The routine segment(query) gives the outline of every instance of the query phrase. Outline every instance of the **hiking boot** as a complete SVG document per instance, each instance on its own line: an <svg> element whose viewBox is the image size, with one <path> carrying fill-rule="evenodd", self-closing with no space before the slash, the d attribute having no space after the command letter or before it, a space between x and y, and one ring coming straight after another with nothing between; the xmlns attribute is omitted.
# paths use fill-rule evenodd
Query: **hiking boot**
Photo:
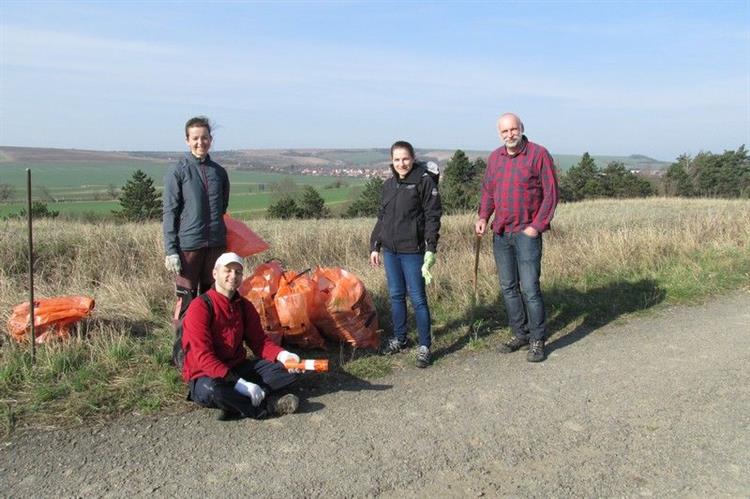
<svg viewBox="0 0 750 499"><path fill-rule="evenodd" d="M530 342L530 346L529 350L527 354L527 362L542 362L545 358L545 340L535 340Z"/></svg>
<svg viewBox="0 0 750 499"><path fill-rule="evenodd" d="M516 351L528 345L529 344L528 340L513 336L510 340L501 344L497 349L501 353L511 353Z"/></svg>
<svg viewBox="0 0 750 499"><path fill-rule="evenodd" d="M401 352L407 348L408 344L407 340L400 340L394 337L389 339L385 346L381 349L381 354L385 355L389 355Z"/></svg>
<svg viewBox="0 0 750 499"><path fill-rule="evenodd" d="M425 368L429 366L431 362L431 355L429 347L425 346L419 346L416 357L416 367L421 368Z"/></svg>
<svg viewBox="0 0 750 499"><path fill-rule="evenodd" d="M219 409L219 412L216 417L216 421L228 421L236 419L239 417L239 413L235 411L228 409Z"/></svg>
<svg viewBox="0 0 750 499"><path fill-rule="evenodd" d="M295 413L299 405L299 399L296 395L290 394L286 394L280 397L270 397L267 404L269 415L273 415L280 416Z"/></svg>

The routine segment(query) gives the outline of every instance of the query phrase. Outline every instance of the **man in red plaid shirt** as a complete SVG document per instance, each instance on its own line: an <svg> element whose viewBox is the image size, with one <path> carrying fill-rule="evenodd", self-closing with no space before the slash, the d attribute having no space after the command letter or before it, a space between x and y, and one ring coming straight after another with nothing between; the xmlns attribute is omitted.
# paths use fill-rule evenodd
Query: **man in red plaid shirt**
<svg viewBox="0 0 750 499"><path fill-rule="evenodd" d="M542 233L549 229L558 200L558 191L553 159L545 148L528 140L524 133L524 127L519 117L508 112L499 118L497 125L499 136L505 145L491 152L483 182L479 216L475 224L475 231L480 236L484 234L489 220L493 214L493 251L507 314L513 333L512 339L500 346L500 353L510 353L529 345L527 361L539 362L545 359L546 318L539 280L541 272Z"/></svg>

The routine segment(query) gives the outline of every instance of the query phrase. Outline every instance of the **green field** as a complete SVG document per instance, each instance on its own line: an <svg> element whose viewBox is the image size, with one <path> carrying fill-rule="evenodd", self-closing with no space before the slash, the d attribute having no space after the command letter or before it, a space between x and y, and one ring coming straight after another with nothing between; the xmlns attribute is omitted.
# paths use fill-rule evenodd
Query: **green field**
<svg viewBox="0 0 750 499"><path fill-rule="evenodd" d="M7 163L0 166L0 184L9 184L15 188L13 200L0 204L0 217L19 212L25 205L26 179L26 168L30 168L32 175L32 199L46 202L50 210L73 216L87 214L95 216L104 216L119 208L119 202L110 195L112 187L120 189L138 168L152 178L157 189L161 189L164 175L169 163L143 162L101 163L91 162L87 163L59 163L47 164ZM298 186L313 185L328 205L333 209L351 199L356 194L355 190L367 181L363 178L320 176L304 176L240 170L229 170L231 189L229 211L247 216L260 216L273 200L273 184L294 182Z"/></svg>

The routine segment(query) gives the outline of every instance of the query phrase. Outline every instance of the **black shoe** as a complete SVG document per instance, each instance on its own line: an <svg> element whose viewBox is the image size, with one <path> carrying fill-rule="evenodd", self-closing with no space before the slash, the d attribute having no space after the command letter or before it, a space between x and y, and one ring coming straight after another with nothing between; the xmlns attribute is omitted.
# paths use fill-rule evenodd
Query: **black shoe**
<svg viewBox="0 0 750 499"><path fill-rule="evenodd" d="M239 413L228 409L219 409L219 412L216 417L216 420L221 421L227 421L236 419L239 417Z"/></svg>
<svg viewBox="0 0 750 499"><path fill-rule="evenodd" d="M429 366L431 361L431 355L429 347L425 346L419 346L416 357L416 367L421 368L425 368Z"/></svg>
<svg viewBox="0 0 750 499"><path fill-rule="evenodd" d="M270 397L267 403L267 407L269 415L281 416L294 413L298 409L299 403L299 399L296 395L290 394L286 394L280 397Z"/></svg>
<svg viewBox="0 0 750 499"><path fill-rule="evenodd" d="M529 344L528 340L513 336L511 340L501 344L497 349L501 353L511 353L516 351L528 345Z"/></svg>
<svg viewBox="0 0 750 499"><path fill-rule="evenodd" d="M390 338L381 351L381 355L389 355L393 354L398 353L404 350L408 347L408 342L405 340L399 340L395 338Z"/></svg>
<svg viewBox="0 0 750 499"><path fill-rule="evenodd" d="M535 340L530 342L530 346L529 350L527 354L527 362L542 362L545 358L545 340Z"/></svg>

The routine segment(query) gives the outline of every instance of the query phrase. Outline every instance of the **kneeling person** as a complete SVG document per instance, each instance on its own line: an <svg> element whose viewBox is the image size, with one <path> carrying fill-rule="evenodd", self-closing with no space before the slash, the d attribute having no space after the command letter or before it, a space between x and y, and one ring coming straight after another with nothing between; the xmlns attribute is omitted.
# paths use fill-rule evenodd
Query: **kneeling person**
<svg viewBox="0 0 750 499"><path fill-rule="evenodd" d="M222 409L219 419L225 419L234 415L259 419L269 415L281 415L295 412L299 402L297 396L281 392L295 381L294 370L287 370L283 363L289 360L300 361L298 356L281 348L269 340L262 328L259 315L250 302L236 292L242 282L243 260L234 253L224 253L216 261L213 271L214 287L208 290L204 297L192 301L184 317L182 345L185 355L182 377L189 385L190 399L202 406ZM245 343L252 350L256 358L246 359Z"/></svg>

